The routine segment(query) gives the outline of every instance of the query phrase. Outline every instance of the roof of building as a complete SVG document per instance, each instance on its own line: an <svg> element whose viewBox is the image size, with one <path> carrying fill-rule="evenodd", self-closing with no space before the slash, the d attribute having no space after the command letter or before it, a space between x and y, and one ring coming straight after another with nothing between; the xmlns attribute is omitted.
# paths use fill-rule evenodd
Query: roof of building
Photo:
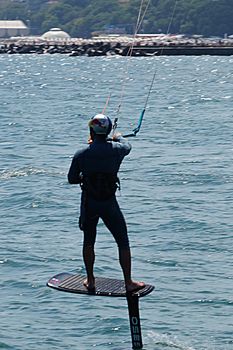
<svg viewBox="0 0 233 350"><path fill-rule="evenodd" d="M57 40L62 39L69 39L70 37L70 35L64 31L63 31L59 28L51 28L48 32L44 33L41 37L44 39L51 40L56 39L54 40L59 39Z"/></svg>
<svg viewBox="0 0 233 350"><path fill-rule="evenodd" d="M24 21L18 20L0 20L0 29L25 29L29 28L22 22Z"/></svg>

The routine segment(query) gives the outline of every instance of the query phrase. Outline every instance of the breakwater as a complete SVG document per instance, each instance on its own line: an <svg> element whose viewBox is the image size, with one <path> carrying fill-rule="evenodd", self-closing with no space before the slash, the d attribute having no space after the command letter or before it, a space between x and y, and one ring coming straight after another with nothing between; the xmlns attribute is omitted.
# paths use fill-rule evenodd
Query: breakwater
<svg viewBox="0 0 233 350"><path fill-rule="evenodd" d="M99 41L87 40L64 42L55 41L45 42L27 42L19 40L14 42L4 42L0 43L0 54L53 54L57 53L62 54L66 54L72 56L98 56L115 55L128 56L129 54L133 56L157 56L164 55L173 56L181 55L192 56L207 55L228 56L233 55L233 42L223 43L221 42L212 44L208 42L195 43L174 42L176 43L163 43L151 42L135 43L132 47L132 42L108 41Z"/></svg>

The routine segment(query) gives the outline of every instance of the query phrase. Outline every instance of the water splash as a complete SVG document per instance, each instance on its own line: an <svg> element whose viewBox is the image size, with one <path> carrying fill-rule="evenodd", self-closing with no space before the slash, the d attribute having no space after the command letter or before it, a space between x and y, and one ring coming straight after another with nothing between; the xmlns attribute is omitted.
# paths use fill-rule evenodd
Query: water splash
<svg viewBox="0 0 233 350"><path fill-rule="evenodd" d="M153 340L154 344L156 345L160 345L164 348L174 349L185 350L197 350L193 347L183 343L175 338L168 335L164 334L155 333L154 331L150 331L149 333L148 331L148 337Z"/></svg>
<svg viewBox="0 0 233 350"><path fill-rule="evenodd" d="M0 179L5 180L16 177L25 177L35 175L49 175L53 176L62 175L66 175L62 172L58 172L45 169L41 169L30 167L24 167L22 168L10 170L6 170L0 171Z"/></svg>

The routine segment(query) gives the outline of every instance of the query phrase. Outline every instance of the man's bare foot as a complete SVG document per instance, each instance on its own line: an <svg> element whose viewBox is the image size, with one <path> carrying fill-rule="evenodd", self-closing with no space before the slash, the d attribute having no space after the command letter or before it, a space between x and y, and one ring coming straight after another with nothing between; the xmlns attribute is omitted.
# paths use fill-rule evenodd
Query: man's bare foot
<svg viewBox="0 0 233 350"><path fill-rule="evenodd" d="M89 281L87 278L85 281L84 279L83 285L89 290L94 290L95 288L95 280Z"/></svg>
<svg viewBox="0 0 233 350"><path fill-rule="evenodd" d="M126 284L126 291L131 293L132 292L139 290L145 287L145 283L143 282L132 281Z"/></svg>

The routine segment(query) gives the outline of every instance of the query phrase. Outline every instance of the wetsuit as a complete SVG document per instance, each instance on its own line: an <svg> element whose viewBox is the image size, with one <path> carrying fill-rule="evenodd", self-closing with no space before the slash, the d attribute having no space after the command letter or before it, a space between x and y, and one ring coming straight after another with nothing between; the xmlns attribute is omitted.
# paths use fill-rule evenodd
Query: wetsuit
<svg viewBox="0 0 233 350"><path fill-rule="evenodd" d="M68 174L68 181L72 184L81 184L82 190L80 217L80 227L84 232L84 246L94 246L96 238L96 228L100 217L112 234L120 248L129 248L129 244L126 224L122 213L120 209L115 195L117 174L123 159L131 150L131 145L125 139L121 138L115 141L107 141L106 139L96 137L93 143L84 149L75 153ZM112 191L106 193L106 191L101 192L98 186L106 187L104 181L109 182L109 178L111 183Z"/></svg>

